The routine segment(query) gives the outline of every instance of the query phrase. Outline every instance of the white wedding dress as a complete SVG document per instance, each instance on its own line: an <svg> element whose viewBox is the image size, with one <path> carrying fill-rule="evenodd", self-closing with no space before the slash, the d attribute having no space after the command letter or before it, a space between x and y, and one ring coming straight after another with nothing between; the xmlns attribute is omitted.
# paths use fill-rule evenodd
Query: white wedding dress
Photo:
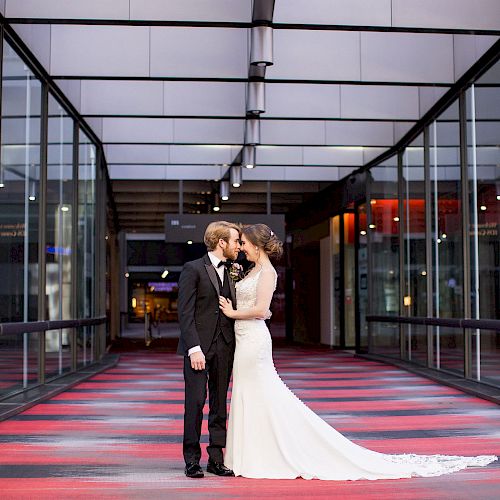
<svg viewBox="0 0 500 500"><path fill-rule="evenodd" d="M294 395L282 381L276 371L273 361L271 337L264 320L237 320L235 324L236 346L233 370L233 385L224 464L234 470L235 475L250 478L289 479L300 477L307 479L317 478L325 480L392 479L416 476L436 476L457 471L472 466L484 466L497 459L494 455L470 457L437 455L427 456L410 454L400 455L387 455L369 450L353 443L320 418ZM251 308L255 305L260 272L242 280L236 284L238 310Z"/></svg>

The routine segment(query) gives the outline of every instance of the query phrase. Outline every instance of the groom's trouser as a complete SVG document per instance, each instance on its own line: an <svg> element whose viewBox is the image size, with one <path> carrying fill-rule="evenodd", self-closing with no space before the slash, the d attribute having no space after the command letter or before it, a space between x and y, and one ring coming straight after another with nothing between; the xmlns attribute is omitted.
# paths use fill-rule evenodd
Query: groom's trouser
<svg viewBox="0 0 500 500"><path fill-rule="evenodd" d="M226 445L227 393L233 364L235 341L226 342L223 334L219 332L205 355L206 361L206 370L193 370L188 355L184 359L185 401L183 451L185 462L199 462L201 457L200 439L203 416L203 409L207 394L207 379L209 392L209 417L208 421L209 439L209 445L207 451L212 461L223 462L223 449Z"/></svg>

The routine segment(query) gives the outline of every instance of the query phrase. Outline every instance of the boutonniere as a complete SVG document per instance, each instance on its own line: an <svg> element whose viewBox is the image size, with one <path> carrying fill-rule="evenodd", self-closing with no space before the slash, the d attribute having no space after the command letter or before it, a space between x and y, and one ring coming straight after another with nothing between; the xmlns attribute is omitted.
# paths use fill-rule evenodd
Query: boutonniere
<svg viewBox="0 0 500 500"><path fill-rule="evenodd" d="M236 262L233 262L229 267L228 269L229 275L233 282L236 282L242 279L243 275L243 269L242 265Z"/></svg>

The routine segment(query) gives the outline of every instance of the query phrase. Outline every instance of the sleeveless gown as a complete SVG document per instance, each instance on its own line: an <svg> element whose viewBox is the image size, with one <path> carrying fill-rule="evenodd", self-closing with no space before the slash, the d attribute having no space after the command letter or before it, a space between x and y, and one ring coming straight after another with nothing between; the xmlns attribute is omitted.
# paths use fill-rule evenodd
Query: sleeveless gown
<svg viewBox="0 0 500 500"><path fill-rule="evenodd" d="M234 470L235 475L250 478L289 479L297 478L330 480L389 479L436 476L457 471L472 466L484 466L497 459L494 455L470 457L437 455L427 456L410 454L398 455L388 455L369 450L353 443L320 418L292 393L277 374L272 357L272 343L270 334L264 321L252 319L235 321L236 346L233 369L233 385L224 464ZM255 305L260 272L242 280L236 284L238 310L250 308Z"/></svg>

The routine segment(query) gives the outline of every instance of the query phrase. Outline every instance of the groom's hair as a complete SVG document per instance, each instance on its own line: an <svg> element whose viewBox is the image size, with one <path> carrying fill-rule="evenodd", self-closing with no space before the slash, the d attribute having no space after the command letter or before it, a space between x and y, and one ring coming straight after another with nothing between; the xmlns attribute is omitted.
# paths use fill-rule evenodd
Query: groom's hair
<svg viewBox="0 0 500 500"><path fill-rule="evenodd" d="M229 243L230 235L230 228L235 229L240 235L240 228L238 225L224 221L217 221L209 224L206 229L204 237L204 242L206 246L208 251L212 251L216 249L217 246L220 239L222 239Z"/></svg>

